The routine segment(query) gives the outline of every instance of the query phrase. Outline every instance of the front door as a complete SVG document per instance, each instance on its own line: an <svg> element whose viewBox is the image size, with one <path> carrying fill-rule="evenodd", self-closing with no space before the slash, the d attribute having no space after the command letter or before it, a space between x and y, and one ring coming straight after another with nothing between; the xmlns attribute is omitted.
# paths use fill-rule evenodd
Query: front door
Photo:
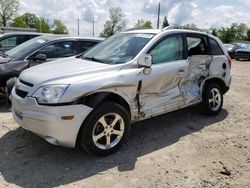
<svg viewBox="0 0 250 188"><path fill-rule="evenodd" d="M141 110L145 115L145 117L160 114L175 108L184 104L184 99L179 84L182 80L186 73L188 68L188 64L184 56L184 42L182 35L171 35L159 41L156 46L152 48L149 52L152 56L153 65L151 74L143 76L142 82L142 86L140 94L140 98Z"/></svg>

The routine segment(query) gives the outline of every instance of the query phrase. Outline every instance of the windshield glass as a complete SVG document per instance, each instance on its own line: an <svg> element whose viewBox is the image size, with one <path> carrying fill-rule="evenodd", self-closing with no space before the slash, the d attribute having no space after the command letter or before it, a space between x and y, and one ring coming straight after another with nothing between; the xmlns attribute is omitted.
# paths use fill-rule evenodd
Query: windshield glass
<svg viewBox="0 0 250 188"><path fill-rule="evenodd" d="M250 50L250 44L246 44L241 48L243 49Z"/></svg>
<svg viewBox="0 0 250 188"><path fill-rule="evenodd" d="M115 35L102 42L98 45L83 55L83 58L95 61L102 63L113 64L125 63L129 61L135 57L150 40L154 35L152 34L118 34L120 35Z"/></svg>
<svg viewBox="0 0 250 188"><path fill-rule="evenodd" d="M21 57L27 53L40 47L44 45L43 44L48 40L43 39L39 39L35 38L30 40L26 42L25 42L18 46L4 53L9 57L13 59L17 59Z"/></svg>

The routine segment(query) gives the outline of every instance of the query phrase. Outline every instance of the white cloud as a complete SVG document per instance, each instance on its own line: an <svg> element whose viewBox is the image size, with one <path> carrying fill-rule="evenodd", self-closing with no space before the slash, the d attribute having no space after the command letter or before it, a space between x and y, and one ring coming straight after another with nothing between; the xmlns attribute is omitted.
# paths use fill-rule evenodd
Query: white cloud
<svg viewBox="0 0 250 188"><path fill-rule="evenodd" d="M43 16L51 20L56 19L62 20L67 26L71 34L77 34L77 19L80 18L80 34L85 35L92 35L92 21L95 20L95 32L97 36L103 30L103 26L108 17L108 12L111 7L121 7L127 22L127 28L132 28L138 19L142 19L151 20L155 28L156 26L158 4L160 0L142 0L140 1L130 0L54 0L20 0L21 9L19 13L30 12L37 14L39 16ZM202 0L161 0L161 20L163 20L163 16L167 16L171 24L179 24L194 23L199 27L216 27L229 25L233 22L243 22L250 25L250 13L247 11L250 6L250 0L235 0L234 2L226 0L217 1L213 0L210 0L209 3Z"/></svg>

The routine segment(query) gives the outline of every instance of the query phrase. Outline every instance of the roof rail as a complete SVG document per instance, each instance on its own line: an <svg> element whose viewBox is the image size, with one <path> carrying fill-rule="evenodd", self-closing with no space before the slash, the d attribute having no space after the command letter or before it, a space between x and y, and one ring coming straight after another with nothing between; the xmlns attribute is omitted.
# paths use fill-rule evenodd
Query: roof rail
<svg viewBox="0 0 250 188"><path fill-rule="evenodd" d="M192 28L187 28L186 26L178 25L173 25L165 27L161 30L164 31L172 29L184 29L198 31L206 33L210 33L209 32L203 29L198 28L194 28L190 29Z"/></svg>

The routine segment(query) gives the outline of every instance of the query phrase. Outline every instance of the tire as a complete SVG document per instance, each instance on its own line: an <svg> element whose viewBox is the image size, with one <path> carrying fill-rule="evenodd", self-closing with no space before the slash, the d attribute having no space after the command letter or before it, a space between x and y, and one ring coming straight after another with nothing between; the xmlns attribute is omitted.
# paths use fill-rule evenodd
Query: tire
<svg viewBox="0 0 250 188"><path fill-rule="evenodd" d="M9 97L11 94L12 88L13 88L17 80L17 77L13 77L9 79L6 81L6 83L7 91Z"/></svg>
<svg viewBox="0 0 250 188"><path fill-rule="evenodd" d="M220 85L215 83L212 83L207 86L206 86L204 91L203 94L202 106L204 110L205 113L212 116L218 115L222 109L223 103L223 98L222 89Z"/></svg>
<svg viewBox="0 0 250 188"><path fill-rule="evenodd" d="M117 151L122 145L126 139L129 133L130 129L130 117L127 111L120 105L116 103L112 102L105 102L97 106L85 120L83 123L79 133L79 142L82 147L88 152L97 156L106 156L111 154ZM114 123L116 119L118 120Z"/></svg>
<svg viewBox="0 0 250 188"><path fill-rule="evenodd" d="M11 78L6 81L7 95L6 97L9 105L11 105L11 92L17 80L17 77L13 77Z"/></svg>

